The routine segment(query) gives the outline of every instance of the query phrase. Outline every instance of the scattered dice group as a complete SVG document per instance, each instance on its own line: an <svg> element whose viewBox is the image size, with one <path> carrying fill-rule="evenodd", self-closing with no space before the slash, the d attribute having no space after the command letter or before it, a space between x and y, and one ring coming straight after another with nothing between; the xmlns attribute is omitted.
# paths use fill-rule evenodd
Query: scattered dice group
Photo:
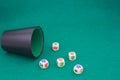
<svg viewBox="0 0 120 80"><path fill-rule="evenodd" d="M79 64L76 64L73 68L73 72L76 74L82 74L83 70L83 66ZM49 67L49 63L47 59L43 59L39 61L39 66L43 69L45 69ZM64 58L58 58L56 61L57 66L60 67L64 67L65 66L65 62ZM68 58L71 62L72 61L76 60L76 52L72 51L68 53ZM54 51L58 51L59 49L59 43L58 42L54 42L53 44L52 42L52 50Z"/></svg>

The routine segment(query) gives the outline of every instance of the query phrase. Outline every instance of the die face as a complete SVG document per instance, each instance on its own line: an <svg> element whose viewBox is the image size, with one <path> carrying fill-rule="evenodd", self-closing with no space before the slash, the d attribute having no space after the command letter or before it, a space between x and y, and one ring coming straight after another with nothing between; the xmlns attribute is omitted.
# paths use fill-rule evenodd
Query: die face
<svg viewBox="0 0 120 80"><path fill-rule="evenodd" d="M76 69L74 69L75 73L78 73L78 70Z"/></svg>
<svg viewBox="0 0 120 80"><path fill-rule="evenodd" d="M54 42L53 45L58 46L59 46L59 43L58 42Z"/></svg>
<svg viewBox="0 0 120 80"><path fill-rule="evenodd" d="M59 67L64 67L65 65L65 63L60 63L56 65Z"/></svg>
<svg viewBox="0 0 120 80"><path fill-rule="evenodd" d="M74 66L78 69L83 69L83 66L79 64L78 64Z"/></svg>
<svg viewBox="0 0 120 80"><path fill-rule="evenodd" d="M43 68L43 64L41 63L39 63L39 65L42 69Z"/></svg>
<svg viewBox="0 0 120 80"><path fill-rule="evenodd" d="M58 61L60 62L64 62L64 59L63 58L59 58Z"/></svg>
<svg viewBox="0 0 120 80"><path fill-rule="evenodd" d="M71 56L75 56L75 52L70 52L69 55Z"/></svg>
<svg viewBox="0 0 120 80"><path fill-rule="evenodd" d="M46 59L42 59L41 61L42 63L46 63L48 61Z"/></svg>
<svg viewBox="0 0 120 80"><path fill-rule="evenodd" d="M64 62L64 58L59 58L58 57L57 62Z"/></svg>
<svg viewBox="0 0 120 80"><path fill-rule="evenodd" d="M53 46L53 50L55 51L58 51L59 49L59 47L57 46Z"/></svg>
<svg viewBox="0 0 120 80"><path fill-rule="evenodd" d="M77 54L73 51L71 51L70 53L69 51L69 56L75 56Z"/></svg>
<svg viewBox="0 0 120 80"><path fill-rule="evenodd" d="M44 66L47 68L49 64L47 63L46 62Z"/></svg>
<svg viewBox="0 0 120 80"><path fill-rule="evenodd" d="M81 74L82 72L78 69L74 69L74 73L77 74Z"/></svg>
<svg viewBox="0 0 120 80"><path fill-rule="evenodd" d="M72 56L71 55L70 60L74 61L72 60L76 60L76 56Z"/></svg>
<svg viewBox="0 0 120 80"><path fill-rule="evenodd" d="M59 67L63 67L65 64L65 62L61 62L60 64L59 62Z"/></svg>
<svg viewBox="0 0 120 80"><path fill-rule="evenodd" d="M53 49L56 50L59 48L56 46L54 46Z"/></svg>

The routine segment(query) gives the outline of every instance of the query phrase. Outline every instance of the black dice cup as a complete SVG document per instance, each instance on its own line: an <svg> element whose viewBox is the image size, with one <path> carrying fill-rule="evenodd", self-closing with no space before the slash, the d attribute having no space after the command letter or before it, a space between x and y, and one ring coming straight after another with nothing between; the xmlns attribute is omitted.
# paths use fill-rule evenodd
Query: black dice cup
<svg viewBox="0 0 120 80"><path fill-rule="evenodd" d="M1 45L3 49L9 53L14 53L30 57L37 58L38 58L43 51L44 43L44 36L43 31L40 26L35 26L37 27L24 28L22 29L10 30L3 32L1 40Z"/></svg>

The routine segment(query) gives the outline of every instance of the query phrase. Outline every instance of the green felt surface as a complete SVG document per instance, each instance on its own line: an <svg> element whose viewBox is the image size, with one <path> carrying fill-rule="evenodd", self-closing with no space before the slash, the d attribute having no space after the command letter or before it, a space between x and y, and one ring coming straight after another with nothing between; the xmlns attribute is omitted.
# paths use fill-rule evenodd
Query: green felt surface
<svg viewBox="0 0 120 80"><path fill-rule="evenodd" d="M37 59L35 60L21 56L16 55L7 53L0 48L0 80L35 80L120 80L120 24L120 1L118 0L0 0L0 35L1 37L3 31L6 30L27 27L32 26L39 25L41 26L44 32L45 36L45 46L43 54ZM74 65L76 64L79 63L83 65L84 69L84 73L81 75L75 75L72 70ZM44 70L40 69L38 65L40 59L41 59L46 57L49 61L50 65L48 69ZM57 68L56 63L56 58L61 57L65 58L66 64L67 65L63 68ZM67 57L67 55L69 51L76 51L77 55L77 60L73 62L70 62ZM51 45L53 41L58 41L60 44L60 51L58 52L53 52L51 49Z"/></svg>

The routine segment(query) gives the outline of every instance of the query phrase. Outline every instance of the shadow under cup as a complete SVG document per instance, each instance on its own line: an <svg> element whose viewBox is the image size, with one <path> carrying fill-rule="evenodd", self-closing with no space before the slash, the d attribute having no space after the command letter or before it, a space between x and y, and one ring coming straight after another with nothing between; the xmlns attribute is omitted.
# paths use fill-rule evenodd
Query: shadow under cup
<svg viewBox="0 0 120 80"><path fill-rule="evenodd" d="M43 51L44 45L44 35L42 30L38 25L37 27L25 28L24 29L10 30L3 32L1 41L2 47L4 50L10 53L14 53L22 55L31 57L36 58L40 56L40 55Z"/></svg>

